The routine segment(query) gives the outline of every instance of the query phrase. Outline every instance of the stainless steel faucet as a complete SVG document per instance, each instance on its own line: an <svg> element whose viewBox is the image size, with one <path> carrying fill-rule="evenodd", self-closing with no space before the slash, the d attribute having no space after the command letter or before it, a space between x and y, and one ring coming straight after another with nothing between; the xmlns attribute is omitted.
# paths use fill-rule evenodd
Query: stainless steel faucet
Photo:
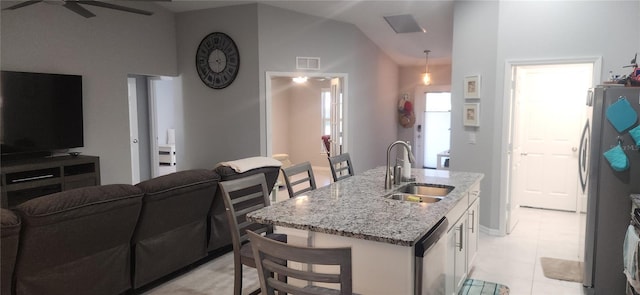
<svg viewBox="0 0 640 295"><path fill-rule="evenodd" d="M409 163L414 163L415 159L411 151L410 147L406 142L402 141L396 141L392 143L388 146L387 153L387 161L385 179L385 189L388 189L392 187L392 177L401 177L401 175L392 175L391 169L390 158L390 153L392 149L395 145L400 144L407 150L409 158Z"/></svg>

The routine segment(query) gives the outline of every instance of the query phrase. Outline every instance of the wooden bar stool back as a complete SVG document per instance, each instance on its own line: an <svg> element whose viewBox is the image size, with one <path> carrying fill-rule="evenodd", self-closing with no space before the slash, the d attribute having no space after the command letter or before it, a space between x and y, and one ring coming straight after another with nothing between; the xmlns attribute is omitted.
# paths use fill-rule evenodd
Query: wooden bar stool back
<svg viewBox="0 0 640 295"><path fill-rule="evenodd" d="M312 248L296 246L268 239L256 233L248 232L251 243L262 290L267 295L273 295L277 292L298 295L352 294L352 277L351 248ZM305 270L301 270L287 266L287 261L293 261L304 264L311 265ZM291 278L309 282L306 286L300 286L289 284ZM317 271L325 266L338 267L338 273L333 272ZM331 287L337 286L337 289L316 285L316 283L330 284ZM279 279L283 274L287 279L285 281L273 278L276 273Z"/></svg>
<svg viewBox="0 0 640 295"><path fill-rule="evenodd" d="M316 189L316 184L313 171L310 162L304 162L299 164L282 169L286 186L290 197L294 197L309 191Z"/></svg>
<svg viewBox="0 0 640 295"><path fill-rule="evenodd" d="M270 205L269 198L269 194L264 174L260 173L238 179L221 182L219 184L224 200L226 211L232 237L234 260L234 295L242 295L242 264L254 268L256 267L251 248L246 232L250 230L254 232L264 234L268 237L282 242L286 242L286 235L278 234L273 234L273 226L255 223L247 220L246 215L249 213ZM259 289L251 294L259 294Z"/></svg>
<svg viewBox="0 0 640 295"><path fill-rule="evenodd" d="M328 158L334 182L350 177L354 175L354 171L352 163L350 157L349 153L344 153L339 155Z"/></svg>

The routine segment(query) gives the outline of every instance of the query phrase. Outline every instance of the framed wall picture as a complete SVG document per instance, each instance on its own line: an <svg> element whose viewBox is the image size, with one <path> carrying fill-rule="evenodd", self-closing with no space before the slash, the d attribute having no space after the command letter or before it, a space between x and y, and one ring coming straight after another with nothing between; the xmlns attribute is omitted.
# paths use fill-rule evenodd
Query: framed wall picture
<svg viewBox="0 0 640 295"><path fill-rule="evenodd" d="M480 125L480 113L479 106L480 108L480 103L465 103L464 105L463 116L463 125L466 126L475 127L479 127Z"/></svg>
<svg viewBox="0 0 640 295"><path fill-rule="evenodd" d="M464 78L464 97L465 99L476 98L480 99L480 89L481 85L480 80L480 76L478 75L474 75L476 76L468 76Z"/></svg>

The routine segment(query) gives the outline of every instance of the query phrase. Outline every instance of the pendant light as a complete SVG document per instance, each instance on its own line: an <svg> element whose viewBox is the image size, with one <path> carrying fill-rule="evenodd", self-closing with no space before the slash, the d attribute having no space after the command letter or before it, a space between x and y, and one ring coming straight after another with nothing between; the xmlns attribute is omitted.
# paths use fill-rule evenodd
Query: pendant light
<svg viewBox="0 0 640 295"><path fill-rule="evenodd" d="M422 78L424 85L430 85L431 83L431 75L429 71L428 64L428 55L430 51L431 50L424 50L425 56L426 57L425 62L425 72Z"/></svg>

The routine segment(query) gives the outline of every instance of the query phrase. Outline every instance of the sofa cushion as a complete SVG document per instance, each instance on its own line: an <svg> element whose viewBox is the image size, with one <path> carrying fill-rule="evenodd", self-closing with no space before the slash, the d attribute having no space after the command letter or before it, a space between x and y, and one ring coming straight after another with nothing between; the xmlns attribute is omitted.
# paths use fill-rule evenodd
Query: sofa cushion
<svg viewBox="0 0 640 295"><path fill-rule="evenodd" d="M128 205L128 202L117 202L117 201L134 198L141 198L143 194L141 190L132 185L120 184L107 185L81 188L48 195L30 200L17 206L16 209L22 216L28 216L30 225L43 225L53 223L57 223L69 219L96 214L102 212L116 209L119 207Z"/></svg>
<svg viewBox="0 0 640 295"><path fill-rule="evenodd" d="M220 180L220 176L212 171L204 169L195 169L193 170L181 171L161 176L136 184L136 187L142 189L147 196L159 195L165 193L170 190L175 190L184 187L192 186L205 183L216 182Z"/></svg>
<svg viewBox="0 0 640 295"><path fill-rule="evenodd" d="M209 210L218 186L219 175L209 170L200 169L176 172L142 182L136 185L144 191L142 212L133 238L135 271L134 278L134 288L139 288L153 281L191 264L207 255L207 226Z"/></svg>
<svg viewBox="0 0 640 295"><path fill-rule="evenodd" d="M18 216L13 212L7 209L0 209L0 236L1 234L0 249L1 254L0 257L1 264L0 265L0 295L10 295L12 291L13 281L13 276L19 243L19 237L21 226L21 222Z"/></svg>
<svg viewBox="0 0 640 295"><path fill-rule="evenodd" d="M130 242L139 216L142 203L142 191L135 186L123 184L114 184L101 186L78 188L33 199L19 205L15 209L22 221L20 248L16 265L16 294L45 294L52 295L83 294L104 295L119 294L131 288Z"/></svg>
<svg viewBox="0 0 640 295"><path fill-rule="evenodd" d="M0 223L2 230L0 233L1 237L12 236L18 234L20 229L21 222L19 218L15 213L10 210L2 208L0 211Z"/></svg>

